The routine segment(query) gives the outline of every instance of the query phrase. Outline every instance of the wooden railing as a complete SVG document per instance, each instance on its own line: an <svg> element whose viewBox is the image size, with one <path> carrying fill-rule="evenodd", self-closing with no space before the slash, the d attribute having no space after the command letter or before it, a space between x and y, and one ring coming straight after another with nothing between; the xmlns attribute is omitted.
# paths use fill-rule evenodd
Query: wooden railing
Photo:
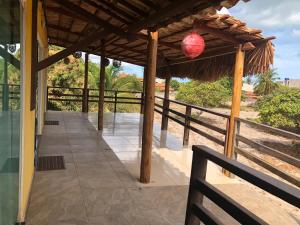
<svg viewBox="0 0 300 225"><path fill-rule="evenodd" d="M299 187L300 187L300 179L289 174L283 170L279 168L260 158L254 154L248 151L244 148L240 147L239 142L243 143L259 152L278 159L282 161L299 169L300 167L300 161L299 159L275 149L258 142L249 138L248 138L241 134L241 124L245 124L255 129L263 131L275 135L284 137L289 139L294 140L300 141L300 135L280 129L269 126L244 119L240 118L235 119L236 124L235 147L234 146L236 157L238 153L239 154L276 175L289 182Z"/></svg>
<svg viewBox="0 0 300 225"><path fill-rule="evenodd" d="M204 207L203 202L204 195L237 221L243 224L267 224L267 223L240 204L213 186L206 181L207 160L208 160L216 164L230 172L267 192L281 199L286 202L299 208L300 206L300 190L282 182L270 176L264 174L234 160L226 158L225 156L205 146L193 146L193 157L189 191L186 215L185 225L199 225L200 221L206 224L223 224L225 223L215 216L213 212Z"/></svg>
<svg viewBox="0 0 300 225"><path fill-rule="evenodd" d="M47 105L49 105L49 102L73 102L81 104L82 111L84 111L85 104L87 109L86 112L88 112L89 107L89 103L98 103L99 93L99 89L87 89L87 94L85 94L85 89L81 88L71 88L57 87L53 87L47 86ZM113 112L116 113L117 111L117 104L134 104L143 105L143 92L134 91L112 90L105 90L104 103L109 103L114 105L114 109ZM134 97L118 96L125 93L126 94L135 94L136 96ZM67 92L73 92L71 93L65 93Z"/></svg>
<svg viewBox="0 0 300 225"><path fill-rule="evenodd" d="M3 112L4 111L8 110L10 108L14 110L15 109L19 109L20 107L20 95L21 91L20 89L20 85L8 84L0 84L0 96L2 108Z"/></svg>
<svg viewBox="0 0 300 225"><path fill-rule="evenodd" d="M226 144L228 129L227 131L230 116L227 114L218 112L205 108L181 102L174 100L166 99L162 97L156 96L155 109L156 112L162 115L162 130L168 130L168 118L184 127L183 138L183 145L187 146L189 143L190 130L225 148ZM239 142L243 143L253 148L257 151L271 156L296 167L296 168L300 168L300 160L284 153L264 145L241 134L240 130L241 122L254 128L295 140L300 140L300 135L247 120L239 118L236 118L236 125L235 144L234 148L236 157L239 154L287 181L299 187L300 187L300 180L283 170L253 154L240 146ZM48 87L48 101L58 101L77 102L83 106L87 100L87 106L91 103L98 103L98 89L88 89L86 101L84 97L84 89L80 88L65 88L66 90L74 92L70 94L62 94L56 93L56 90L62 90L62 87ZM117 112L117 104L141 104L141 113L143 110L143 104L144 94L141 92L121 91L113 90L105 90L105 103L109 103L114 105L113 112ZM202 112L224 119L224 127L217 126L206 121L200 116L196 118L191 114L197 112L203 113ZM133 97L123 97L118 95L121 93L126 93L137 94ZM172 108L171 106L180 106L185 108L181 112L177 109ZM212 131L210 135L207 131ZM208 130L203 130L202 128L206 128Z"/></svg>
<svg viewBox="0 0 300 225"><path fill-rule="evenodd" d="M187 146L189 142L189 132L190 130L224 147L227 137L227 126L224 128L218 127L205 121L200 118L194 118L192 115L192 110L194 111L203 112L226 119L228 125L229 115L213 111L206 108L201 107L185 103L174 100L167 99L157 96L156 95L156 99L163 101L163 105L155 103L155 112L162 114L162 128L164 130L163 125L168 118L175 122L183 126L184 127L183 142L183 146ZM196 124L207 128L212 131L216 132L219 134L223 135L222 140L192 125L191 122ZM185 108L185 113L180 112L170 108L170 103L186 107ZM174 116L169 114L174 114Z"/></svg>

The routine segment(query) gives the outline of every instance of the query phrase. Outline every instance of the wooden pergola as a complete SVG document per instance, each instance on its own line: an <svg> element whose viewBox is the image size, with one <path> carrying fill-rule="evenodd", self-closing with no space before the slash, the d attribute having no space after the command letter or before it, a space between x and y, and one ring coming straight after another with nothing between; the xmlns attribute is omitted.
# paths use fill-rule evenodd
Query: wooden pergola
<svg viewBox="0 0 300 225"><path fill-rule="evenodd" d="M234 117L239 114L242 80L243 74L252 74L264 72L268 69L273 60L273 47L271 41L274 37L264 38L261 34L261 30L247 28L244 23L228 15L219 15L215 12L223 7L230 8L236 4L239 0L169 0L165 1L155 0L117 0L113 1L105 0L87 0L83 1L77 0L43 0L43 5L48 35L49 44L61 46L65 49L39 62L37 57L36 20L37 4L38 0L34 0L33 11L33 70L32 74L34 78L38 71L43 69L77 51L81 51L101 56L101 63L99 93L98 129L103 130L103 113L105 70L105 57L127 62L145 67L144 81L145 90L142 152L140 182L150 183L152 135L154 111L155 77L166 78L165 98L168 99L170 78L174 76L179 77L186 77L199 80L214 80L226 74L234 75L234 87L231 118L229 126L229 133L226 148L226 157L232 157L234 126ZM193 60L186 58L181 51L181 41L185 34L194 29L205 38L206 49L203 55ZM165 117L162 124L162 129L166 129L168 121ZM87 88L87 72L85 74L85 88ZM86 69L87 67L88 55L86 55Z"/></svg>

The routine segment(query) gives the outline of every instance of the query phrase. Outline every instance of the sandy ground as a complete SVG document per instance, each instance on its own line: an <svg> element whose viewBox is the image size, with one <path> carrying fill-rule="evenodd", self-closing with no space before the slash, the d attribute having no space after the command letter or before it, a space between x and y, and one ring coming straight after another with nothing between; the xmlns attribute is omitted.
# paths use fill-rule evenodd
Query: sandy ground
<svg viewBox="0 0 300 225"><path fill-rule="evenodd" d="M300 159L300 149L294 145L294 140L289 139L267 133L253 128L243 123L241 126L240 134L252 140L253 140ZM264 160L294 176L300 179L300 169L286 163L273 157L263 154L252 148L242 143L238 146L254 154ZM199 144L208 146L219 152L223 153L224 147L219 145L196 133L190 131L189 147ZM218 127L225 129L227 120L224 118L207 113L192 110L192 115L197 116L202 120ZM285 181L249 160L239 155L238 157L238 161L260 171L283 181ZM173 134L179 138L183 138L183 126L169 119L168 130ZM297 218L299 218L299 225L300 223L300 210L285 203L272 196L271 199L278 202L286 210ZM221 140L224 140L224 135L220 134L205 127L192 123L191 125ZM258 112L252 111L241 111L240 117L246 119L258 118ZM170 108L184 113L186 107L175 104L171 104ZM231 109L221 108L214 108L213 111L229 114ZM155 121L159 124L161 121L161 115L155 112ZM257 188L256 188L259 192L264 192ZM157 103L162 104L158 100ZM174 116L178 118L180 117Z"/></svg>

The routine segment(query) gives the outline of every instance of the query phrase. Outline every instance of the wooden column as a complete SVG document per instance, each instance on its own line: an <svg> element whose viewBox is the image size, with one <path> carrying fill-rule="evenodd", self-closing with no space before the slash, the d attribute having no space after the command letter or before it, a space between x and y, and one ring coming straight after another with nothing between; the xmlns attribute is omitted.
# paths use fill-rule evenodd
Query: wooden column
<svg viewBox="0 0 300 225"><path fill-rule="evenodd" d="M99 87L99 91L98 110L98 130L103 130L103 126L104 104L104 98L105 80L105 65L104 60L106 56L105 51L105 45L104 41L102 41L101 55L100 72Z"/></svg>
<svg viewBox="0 0 300 225"><path fill-rule="evenodd" d="M183 145L184 147L188 147L189 142L189 138L190 128L189 130L190 122L189 117L191 117L192 108L190 106L186 106L185 119L184 133L183 138Z"/></svg>
<svg viewBox="0 0 300 225"><path fill-rule="evenodd" d="M147 68L145 65L143 73L143 87L141 97L141 105L140 114L144 114L145 97L145 91L146 83L145 85L146 78Z"/></svg>
<svg viewBox="0 0 300 225"><path fill-rule="evenodd" d="M142 153L141 158L141 162L140 181L143 183L150 183L151 165L152 139L153 131L154 110L155 96L155 83L157 58L158 36L158 32L156 31L154 32L148 32L148 44L149 46L147 68L147 74L145 82L146 86L145 91L145 105L143 125Z"/></svg>
<svg viewBox="0 0 300 225"><path fill-rule="evenodd" d="M3 75L2 96L2 110L4 111L8 111L9 107L9 94L8 77L8 65L7 60L4 56L3 58ZM5 43L5 49L6 53L8 51L7 46Z"/></svg>
<svg viewBox="0 0 300 225"><path fill-rule="evenodd" d="M165 88L164 93L163 110L161 126L161 130L167 130L168 128L168 117L165 115L168 115L169 103L169 98L170 82L171 78L169 74L165 80Z"/></svg>
<svg viewBox="0 0 300 225"><path fill-rule="evenodd" d="M30 110L32 111L36 109L36 98L37 80L37 76L38 68L37 70L38 62L38 47L37 30L38 4L38 0L32 0L32 25L31 36L32 34L31 41L31 45L32 43L31 50L31 88Z"/></svg>
<svg viewBox="0 0 300 225"><path fill-rule="evenodd" d="M243 50L242 49L242 45L239 45L236 54L236 58L234 74L234 80L233 93L232 100L231 113L229 122L229 126L227 132L227 144L225 150L225 154L228 158L232 158L234 150L234 140L235 126L235 122L234 118L239 116L240 112L240 106L242 91L242 81L244 69L244 62L245 54Z"/></svg>
<svg viewBox="0 0 300 225"><path fill-rule="evenodd" d="M88 112L88 65L89 55L87 52L85 55L85 67L84 82L83 97L82 112Z"/></svg>

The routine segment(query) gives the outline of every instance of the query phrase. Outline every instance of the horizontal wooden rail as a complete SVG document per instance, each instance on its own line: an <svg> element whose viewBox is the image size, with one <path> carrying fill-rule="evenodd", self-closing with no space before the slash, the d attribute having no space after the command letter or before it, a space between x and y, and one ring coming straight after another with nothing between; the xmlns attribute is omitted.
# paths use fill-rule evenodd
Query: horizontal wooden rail
<svg viewBox="0 0 300 225"><path fill-rule="evenodd" d="M236 134L236 140L240 141L252 147L261 152L269 155L279 159L288 163L295 166L296 167L300 168L300 160L291 156L281 152L277 150L259 143L255 141L253 141L245 137L238 134Z"/></svg>
<svg viewBox="0 0 300 225"><path fill-rule="evenodd" d="M98 89L87 89L87 95L85 89L81 88L75 88L55 87L51 87L47 86L47 97L48 101L74 102L81 103L83 112L88 112L89 103L98 103L99 95L93 93L91 96L90 92L92 91L99 92ZM137 97L123 96L118 96L118 94L126 93L133 94L138 94L143 96L142 92L136 91L114 90L105 90L106 95L104 97L104 103L114 104L114 113L118 112L117 111L117 104L123 104L142 105L142 97L138 96ZM61 93L57 91L73 91L77 93ZM81 94L78 94L79 90ZM112 95L109 94L112 93Z"/></svg>
<svg viewBox="0 0 300 225"><path fill-rule="evenodd" d="M205 146L201 145L202 146L193 146L193 158L187 207L185 225L199 225L199 220L207 224L221 224L220 219L215 217L213 212L203 207L203 198L204 196L208 198L241 224L268 224L240 204L205 181L207 166L207 160L208 160L218 165L224 169L234 174L256 186L269 193L296 207L300 208L300 190L292 186L278 180L272 177L262 173L234 160L226 158L225 156Z"/></svg>
<svg viewBox="0 0 300 225"><path fill-rule="evenodd" d="M155 96L157 99L166 100L173 103L184 106L188 106L192 108L193 109L199 110L205 112L215 115L226 118L230 118L230 115L228 115L224 113L215 112L215 111L207 109L207 108L200 107L198 106L185 103L174 100L168 99L164 99L164 98L159 96Z"/></svg>
<svg viewBox="0 0 300 225"><path fill-rule="evenodd" d="M235 118L235 120L249 125L255 128L265 131L269 133L273 133L281 136L284 137L297 140L300 140L300 135L298 134L287 131L277 128L272 127L267 125L258 123L248 120L240 118Z"/></svg>
<svg viewBox="0 0 300 225"><path fill-rule="evenodd" d="M271 172L276 175L293 184L299 187L300 187L300 180L297 178L274 166L272 165L268 162L245 150L238 147L235 147L235 151L239 154L250 160L260 166Z"/></svg>
<svg viewBox="0 0 300 225"><path fill-rule="evenodd" d="M200 129L193 127L195 126L190 125L186 125L185 122L179 119L174 117L174 116L166 114L165 116L177 123L183 126L185 126L189 129L198 134L222 146L223 146L225 145L225 141L223 141L205 132L200 130ZM168 111L174 114L182 117L182 118L186 115L171 109L168 109ZM157 109L155 109L155 111L161 114L163 114L163 112ZM160 104L159 106L156 102L155 106L162 108ZM200 125L202 125L200 121L195 122ZM223 133L226 134L226 131ZM209 125L208 128L210 128ZM191 118L190 116L189 118ZM203 126L205 126L204 124Z"/></svg>
<svg viewBox="0 0 300 225"><path fill-rule="evenodd" d="M295 206L295 207L300 208L300 189L294 187L278 180L241 163L231 159L226 158L225 156L205 146L202 145L198 146L193 146L193 151L201 152L200 154L204 157L220 166L225 169L233 173L243 179L279 198Z"/></svg>
<svg viewBox="0 0 300 225"><path fill-rule="evenodd" d="M192 205L192 211L198 218L200 220L205 224L214 225L226 225L218 219L215 215L200 204L196 203Z"/></svg>
<svg viewBox="0 0 300 225"><path fill-rule="evenodd" d="M213 202L220 207L238 221L242 223L243 224L268 224L247 209L237 202L207 182L203 180L197 179L194 185L195 189L199 191Z"/></svg>

